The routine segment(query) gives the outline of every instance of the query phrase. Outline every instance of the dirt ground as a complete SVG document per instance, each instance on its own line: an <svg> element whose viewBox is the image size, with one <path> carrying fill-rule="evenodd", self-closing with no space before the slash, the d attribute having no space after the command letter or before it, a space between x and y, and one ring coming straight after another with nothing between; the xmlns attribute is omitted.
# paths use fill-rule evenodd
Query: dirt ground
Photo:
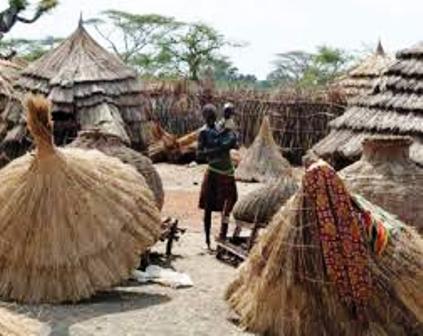
<svg viewBox="0 0 423 336"><path fill-rule="evenodd" d="M34 335L59 335L86 336L91 335L136 336L140 335L193 336L210 335L217 336L248 335L227 319L232 316L223 299L225 288L236 272L234 268L218 261L213 256L203 252L202 213L197 209L198 195L205 166L178 166L160 163L157 168L163 180L166 194L166 201L162 216L172 216L180 219L180 225L187 228L187 232L174 247L174 257L169 266L176 270L190 275L194 283L194 287L187 289L173 289L156 285L140 285L133 282L129 282L109 292L100 294L90 300L74 305L45 305L27 306L0 302L0 314L4 313L11 322L17 319L29 329L34 331ZM243 195L249 191L257 188L260 184L238 184L239 194ZM158 244L155 249L160 252L164 252L164 244Z"/></svg>

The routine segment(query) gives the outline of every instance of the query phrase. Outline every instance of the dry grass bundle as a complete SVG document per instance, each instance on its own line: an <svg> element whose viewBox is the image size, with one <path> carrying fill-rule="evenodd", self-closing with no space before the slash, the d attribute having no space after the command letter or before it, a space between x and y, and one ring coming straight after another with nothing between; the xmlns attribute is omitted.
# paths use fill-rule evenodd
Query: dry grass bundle
<svg viewBox="0 0 423 336"><path fill-rule="evenodd" d="M78 134L78 136L68 147L87 149L96 149L110 156L119 158L123 162L131 165L143 176L154 195L158 207L161 211L164 203L164 192L161 178L160 177L151 160L143 155L126 146L122 139L112 134L105 133L99 130L94 129L87 131L83 131Z"/></svg>
<svg viewBox="0 0 423 336"><path fill-rule="evenodd" d="M267 182L280 177L291 173L291 167L289 163L282 155L277 145L274 140L268 117L264 117L262 123L259 133L253 143L248 150L236 170L236 176L237 180L249 182Z"/></svg>
<svg viewBox="0 0 423 336"><path fill-rule="evenodd" d="M365 312L366 321L357 321L352 310L338 293L337 288L326 272L322 247L317 230L318 224L315 211L316 207L315 201L306 193L303 185L302 189L278 213L251 252L248 260L241 267L237 277L227 290L226 297L233 309L239 314L242 326L253 332L273 336L288 335L292 336L333 335L351 336L362 335L422 335L423 305L421 294L423 289L423 240L413 228L399 222L392 216L373 205L365 201L365 209L392 230L388 243L381 255L369 252L366 270L371 277L371 289Z"/></svg>
<svg viewBox="0 0 423 336"><path fill-rule="evenodd" d="M139 255L153 245L160 237L160 214L154 202L154 198L143 177L133 168L96 150L87 151L73 148L56 148L53 143L50 103L38 95L27 100L28 116L28 125L37 147L36 152L27 154L12 162L0 171L0 229L2 233L0 244L0 296L17 301L33 303L42 302L56 303L67 301L74 302L90 296L98 291L107 289L129 277L132 270L139 265Z"/></svg>
<svg viewBox="0 0 423 336"><path fill-rule="evenodd" d="M408 224L413 225L423 234L423 169L417 166L410 158L409 151L412 139L405 137L386 137L376 136L364 140L363 145L363 154L361 160L349 166L341 171L342 175L352 191L363 195L370 201L375 204L398 216L403 221Z"/></svg>
<svg viewBox="0 0 423 336"><path fill-rule="evenodd" d="M292 176L286 176L275 182L267 184L260 188L251 192L239 200L234 207L233 214L234 218L243 221L251 223L267 223L273 216L298 189L298 185Z"/></svg>
<svg viewBox="0 0 423 336"><path fill-rule="evenodd" d="M47 327L43 327L40 322L33 319L28 318L24 316L13 313L4 308L0 308L0 336L38 336L42 335L47 334L47 331L42 329L48 329Z"/></svg>

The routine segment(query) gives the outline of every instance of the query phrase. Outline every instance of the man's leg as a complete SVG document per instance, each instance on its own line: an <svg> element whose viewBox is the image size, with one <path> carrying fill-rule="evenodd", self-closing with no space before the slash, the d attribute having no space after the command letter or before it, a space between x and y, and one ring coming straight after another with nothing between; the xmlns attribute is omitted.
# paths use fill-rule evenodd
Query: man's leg
<svg viewBox="0 0 423 336"><path fill-rule="evenodd" d="M210 235L212 220L212 212L209 210L205 210L204 215L204 227L206 242L207 246L209 249L211 248Z"/></svg>
<svg viewBox="0 0 423 336"><path fill-rule="evenodd" d="M221 216L221 225L219 237L220 240L226 240L229 226L230 213L228 210L228 206L227 208L228 203L226 200L225 203Z"/></svg>

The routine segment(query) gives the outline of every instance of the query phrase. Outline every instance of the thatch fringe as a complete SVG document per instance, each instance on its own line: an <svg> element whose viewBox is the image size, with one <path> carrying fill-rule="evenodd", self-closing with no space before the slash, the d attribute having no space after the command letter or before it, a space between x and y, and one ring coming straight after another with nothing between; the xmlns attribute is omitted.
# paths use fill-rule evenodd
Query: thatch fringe
<svg viewBox="0 0 423 336"><path fill-rule="evenodd" d="M285 203L298 189L298 184L292 176L284 176L275 182L269 183L260 188L249 193L239 200L237 202L233 210L233 215L235 219L251 223L268 223L272 218Z"/></svg>
<svg viewBox="0 0 423 336"><path fill-rule="evenodd" d="M73 148L55 148L52 139L51 116L48 103L43 97L32 97L27 101L28 113L28 124L37 146L36 152L27 154L9 164L0 171L0 229L2 233L0 248L0 294L3 298L32 303L45 302L54 303L68 301L74 302L90 296L98 291L105 290L129 277L133 269L139 265L139 256L160 238L160 214L154 202L154 198L143 177L133 168L96 150L87 151Z"/></svg>
<svg viewBox="0 0 423 336"><path fill-rule="evenodd" d="M105 133L97 129L94 129L80 132L77 137L68 147L87 149L96 149L110 156L119 158L123 163L127 163L131 165L143 176L154 195L158 207L161 211L164 203L164 192L161 178L150 159L126 146L122 139L112 134Z"/></svg>
<svg viewBox="0 0 423 336"><path fill-rule="evenodd" d="M237 180L248 182L268 182L272 180L277 179L285 175L291 175L292 169L289 163L282 155L273 137L268 117L264 117L262 123L259 133L253 143L247 151L236 170L235 176Z"/></svg>
<svg viewBox="0 0 423 336"><path fill-rule="evenodd" d="M418 165L423 165L423 146L421 146L423 134L422 112L423 108L423 87L422 74L423 64L422 59L423 41L414 47L397 53L396 60L387 70L369 95L362 96L353 101L350 108L340 117L330 123L331 131L329 135L314 146L313 150L319 155L326 158L330 157L334 161L338 162L337 168L341 168L348 162L355 161L361 152L360 142L363 138L362 134L405 135L413 137L415 143L412 147L411 157Z"/></svg>
<svg viewBox="0 0 423 336"><path fill-rule="evenodd" d="M239 314L241 325L252 332L272 336L340 335L344 336L367 335L420 335L423 331L423 303L421 299L421 293L423 289L423 241L421 236L412 228L398 221L392 216L363 199L361 205L379 221L383 219L386 226L391 229L388 244L380 256L370 252L367 267L372 285L365 316L368 322L358 322L340 296L325 270L322 249L317 231L316 204L305 191L304 186L278 213L251 252L247 261L241 267L237 277L231 284L226 293L226 298L233 309Z"/></svg>

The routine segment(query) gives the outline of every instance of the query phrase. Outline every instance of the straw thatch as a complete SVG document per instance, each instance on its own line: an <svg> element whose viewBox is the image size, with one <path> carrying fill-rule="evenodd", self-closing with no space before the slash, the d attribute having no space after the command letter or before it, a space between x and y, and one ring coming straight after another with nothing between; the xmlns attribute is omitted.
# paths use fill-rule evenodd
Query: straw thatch
<svg viewBox="0 0 423 336"><path fill-rule="evenodd" d="M245 155L236 170L236 176L237 180L249 182L267 182L291 173L291 167L289 163L282 155L277 145L274 140L268 117L264 117L262 123L259 133L253 143L248 149Z"/></svg>
<svg viewBox="0 0 423 336"><path fill-rule="evenodd" d="M339 168L359 159L361 152L361 142L367 137L375 134L390 135L410 135L414 140L410 154L412 160L423 166L423 82L422 78L423 68L423 41L415 46L397 53L396 60L386 71L383 77L374 88L371 94L357 98L345 113L330 123L331 133L312 148L321 157L331 159Z"/></svg>
<svg viewBox="0 0 423 336"><path fill-rule="evenodd" d="M161 178L150 159L145 156L126 146L124 142L118 137L112 134L108 134L96 129L85 131L81 131L78 136L69 146L70 147L86 149L96 149L110 156L119 158L122 162L130 164L143 176L154 195L158 207L161 211L164 203L164 192Z"/></svg>
<svg viewBox="0 0 423 336"><path fill-rule="evenodd" d="M251 223L266 223L270 221L273 216L298 189L298 185L294 178L290 176L284 176L277 181L272 183L269 183L260 188L249 193L241 199L237 201L233 210L233 215L235 219Z"/></svg>
<svg viewBox="0 0 423 336"><path fill-rule="evenodd" d="M383 73L393 62L392 57L385 53L384 49L380 41L374 53L363 60L346 74L333 83L332 86L342 91L348 99L370 93L370 92L377 83L378 80Z"/></svg>
<svg viewBox="0 0 423 336"><path fill-rule="evenodd" d="M335 284L331 279L335 274L327 275L324 262L323 251L318 231L324 221L316 217L316 202L322 202L307 192L307 187L303 184L302 188L273 219L270 225L251 252L247 261L241 266L238 276L228 289L226 296L233 309L239 314L241 325L255 333L272 336L300 336L340 335L345 336L368 335L418 335L422 334L423 304L421 297L423 286L423 240L412 228L398 221L392 216L361 198L351 198L346 200L356 208L359 199L361 209L348 214L361 222L363 211L370 214L379 224L382 219L384 227L390 230L389 240L380 255L369 251L364 252L369 262L362 264L344 264L344 267L356 267L367 273L370 283L370 292L362 292L362 299L366 302L364 320L357 321L355 316L357 311L351 308L352 303L339 293ZM360 228L362 244L369 239L369 246L372 242ZM336 241L345 249L352 248L346 241ZM340 180L334 175L341 189L346 190ZM339 209L331 208L332 216ZM312 165L306 176L316 167ZM343 256L347 260L352 257L347 254Z"/></svg>
<svg viewBox="0 0 423 336"><path fill-rule="evenodd" d="M114 55L105 50L91 37L80 23L76 31L56 48L25 68L16 86L19 90L40 93L48 97L53 103L53 118L55 122L55 142L60 145L70 143L76 136L78 131L94 127L100 128L106 132L118 135L137 149L145 149L146 145L143 135L142 126L146 118L143 111L144 99L141 93L142 87L137 77L137 73L125 65ZM16 154L12 158L20 155L28 149L25 143L21 144L27 134L24 119L22 114L22 120L9 132L7 142L9 146L14 146Z"/></svg>
<svg viewBox="0 0 423 336"><path fill-rule="evenodd" d="M0 297L29 303L76 301L86 298L98 291L108 289L130 276L132 270L139 265L139 256L160 238L160 214L154 202L154 198L144 179L134 168L96 150L89 151L73 148L56 148L53 143L51 118L49 102L41 97L30 97L27 102L28 112L28 125L37 147L36 152L27 154L13 161L0 171L0 229L2 233L0 247Z"/></svg>
<svg viewBox="0 0 423 336"><path fill-rule="evenodd" d="M367 139L363 142L363 154L361 160L342 170L341 174L345 179L350 188L353 192L360 193L373 203L384 208L393 214L398 215L401 220L408 224L413 225L423 234L423 169L417 166L409 157L409 147L412 142L411 138L399 137L376 137Z"/></svg>

